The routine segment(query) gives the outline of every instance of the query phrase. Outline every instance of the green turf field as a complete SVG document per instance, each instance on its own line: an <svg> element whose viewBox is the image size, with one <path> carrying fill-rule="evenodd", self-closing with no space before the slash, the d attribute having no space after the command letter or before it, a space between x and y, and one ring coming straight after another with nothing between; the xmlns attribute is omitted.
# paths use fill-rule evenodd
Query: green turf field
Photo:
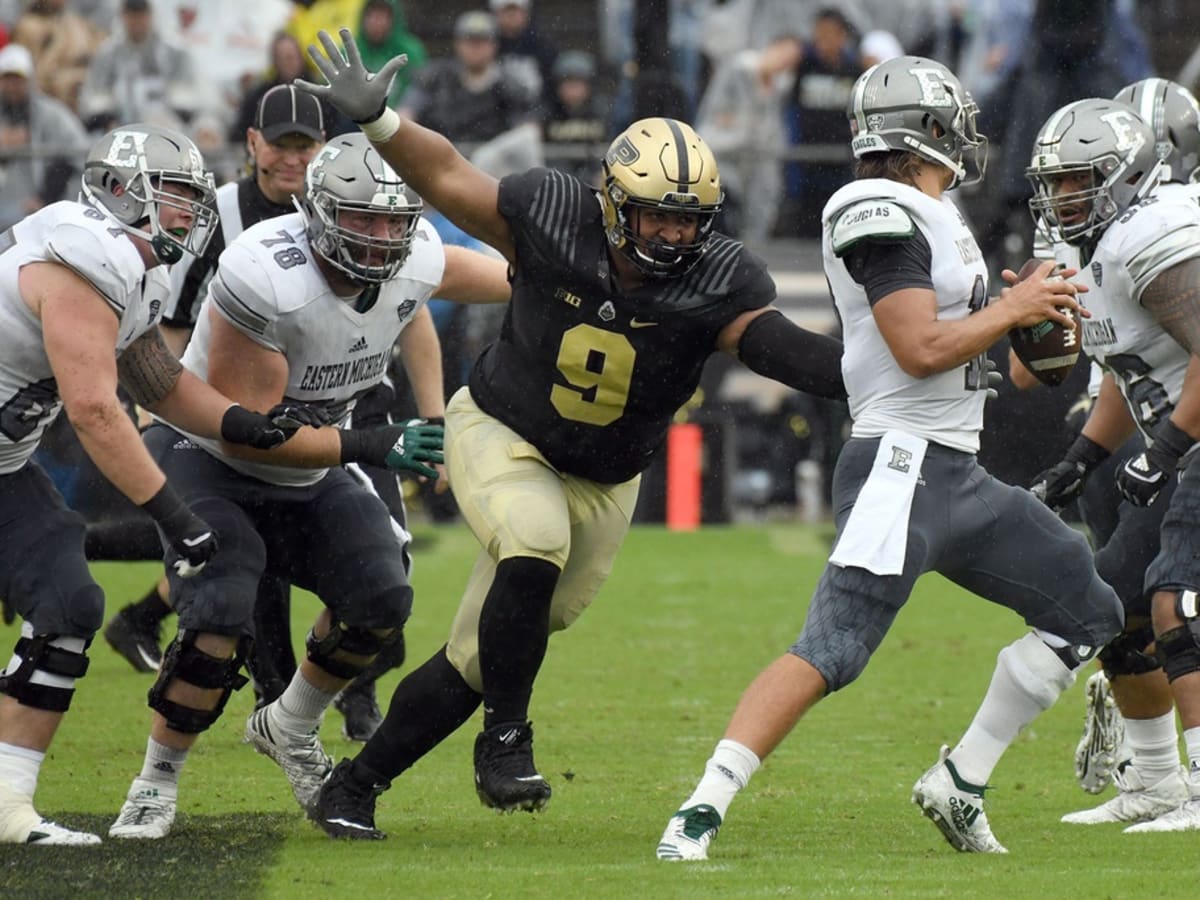
<svg viewBox="0 0 1200 900"><path fill-rule="evenodd" d="M743 686L793 640L828 547L822 529L772 526L707 529L693 535L635 528L597 604L572 631L554 638L533 703L537 759L555 794L545 814L501 817L479 805L472 786L473 722L407 774L379 801L378 823L391 837L376 844L333 843L303 819L279 770L240 742L253 694L241 691L189 760L181 787L180 817L170 838L148 844L107 841L98 850L0 847L0 897L348 897L948 897L1196 897L1196 835L1122 835L1120 827L1059 825L1059 815L1096 802L1075 786L1070 765L1081 722L1082 690L1078 684L1013 747L995 772L988 802L993 829L1012 855L986 858L955 853L908 800L912 783L934 760L940 743L958 738L986 687L997 650L1023 631L1013 614L987 605L934 576L925 579L860 682L817 707L737 799L706 864L660 863L653 852L666 820L694 784ZM90 670L42 771L39 809L69 824L106 831L142 758L149 722L144 694L150 682L97 640ZM465 529L423 531L416 557L417 606L407 632L412 663L440 646L475 549ZM98 565L111 611L149 586L154 565ZM356 749L340 737L340 716L331 711L322 736L335 759ZM295 633L301 636L317 606L307 597L296 603ZM16 638L16 627L0 628L4 653Z"/></svg>

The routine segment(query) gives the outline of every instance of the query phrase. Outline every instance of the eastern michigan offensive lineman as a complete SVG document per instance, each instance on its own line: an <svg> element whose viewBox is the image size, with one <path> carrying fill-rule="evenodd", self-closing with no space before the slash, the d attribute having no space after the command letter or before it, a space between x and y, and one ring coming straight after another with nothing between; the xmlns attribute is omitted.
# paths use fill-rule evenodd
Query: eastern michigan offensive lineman
<svg viewBox="0 0 1200 900"><path fill-rule="evenodd" d="M239 672L254 625L254 605L260 578L265 571L316 594L325 605L308 636L306 657L279 698L253 713L245 727L246 740L281 766L301 807L307 805L332 766L317 735L324 712L338 694L399 633L413 603L401 537L380 497L342 465L357 461L437 478L443 428L423 418L371 429L304 429L265 466L257 453L231 454L211 441L157 424L146 432L147 445L187 498L219 529L229 549L216 566L185 582L170 575L172 604L179 612L179 634L169 647L148 701L154 715L142 770L134 779L110 837L156 840L168 834L175 818L180 772L196 739L218 719L232 690L245 682ZM380 158L361 133L330 140L308 166L303 211L256 224L237 237L222 255L183 361L195 374L253 406L286 397L325 409L329 421L346 422L358 398L383 380L399 339L422 416L434 419L444 413L440 353L426 302L432 294L465 302L500 302L508 299L507 267L499 260L461 248L445 247L421 214L422 201Z"/></svg>
<svg viewBox="0 0 1200 900"><path fill-rule="evenodd" d="M81 182L88 203L56 202L0 234L0 594L24 620L14 653L0 679L0 843L85 845L99 843L99 837L43 820L32 805L40 766L89 662L85 651L102 622L105 596L86 568L83 518L70 510L31 455L50 424L64 407L81 443L102 474L157 523L181 574L195 574L218 550L214 530L178 497L147 452L116 394L119 382L139 404L216 442L219 437L268 448L284 441L292 429L236 405L180 366L157 329L167 291L166 264L203 251L215 222L212 178L193 142L171 129L134 123L104 135L89 151Z"/></svg>
<svg viewBox="0 0 1200 900"><path fill-rule="evenodd" d="M823 396L843 396L838 342L799 329L771 306L776 291L764 265L740 244L712 230L722 199L716 163L708 146L685 123L659 117L636 122L614 141L604 159L605 185L600 195L571 176L541 167L497 181L468 163L444 137L386 109L387 88L405 58L393 58L375 77L365 70L349 31L340 32L345 54L327 33L320 33L326 56L309 49L329 86L304 85L361 123L382 154L432 205L466 231L499 250L513 267L513 297L499 336L478 358L468 383L447 404L447 462L452 490L481 548L446 646L400 682L382 727L355 760L339 764L309 813L330 835L379 839L373 815L377 792L484 707L483 729L475 741L475 787L483 804L502 810L541 810L552 790L534 766L528 708L550 633L568 627L587 607L606 578L630 523L642 471L662 442L673 415L695 392L705 360L718 349L734 355L758 372Z"/></svg>
<svg viewBox="0 0 1200 900"><path fill-rule="evenodd" d="M1104 565L1126 604L1127 628L1100 655L1126 718L1126 734L1134 759L1115 775L1119 794L1096 808L1067 814L1062 821L1080 824L1131 822L1130 832L1200 829L1200 624L1194 598L1200 582L1196 561L1196 526L1200 505L1200 475L1188 454L1200 432L1200 383L1196 356L1200 351L1200 190L1192 184L1161 184L1155 132L1133 109L1117 101L1090 99L1069 104L1053 113L1039 132L1028 171L1036 191L1030 210L1042 219L1057 247L1077 248L1083 265L1078 280L1090 288L1083 299L1092 316L1083 326L1083 350L1106 370L1100 393L1072 453L1034 486L1052 506L1071 496L1087 473L1139 428L1147 448L1120 467L1116 483L1126 500L1115 535L1102 553L1115 557ZM1183 727L1191 773L1180 770L1172 695ZM1162 690L1162 670L1171 691ZM1186 466L1176 485L1176 468Z"/></svg>

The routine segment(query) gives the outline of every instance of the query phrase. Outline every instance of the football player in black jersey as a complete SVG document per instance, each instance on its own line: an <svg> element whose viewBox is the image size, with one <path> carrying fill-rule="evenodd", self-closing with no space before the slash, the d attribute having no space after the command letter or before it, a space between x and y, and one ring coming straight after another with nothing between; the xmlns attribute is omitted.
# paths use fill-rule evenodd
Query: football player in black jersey
<svg viewBox="0 0 1200 900"><path fill-rule="evenodd" d="M446 412L446 456L451 488L482 548L446 645L398 685L383 725L357 758L338 765L309 812L332 837L380 838L374 823L375 798L391 781L484 706L484 726L475 743L476 790L485 805L502 810L541 810L552 790L534 766L528 706L550 633L568 627L590 603L610 570L633 513L640 474L662 442L675 411L695 392L705 360L717 349L732 354L756 372L823 397L844 397L838 342L800 329L771 306L776 291L763 263L738 243L712 230L723 199L716 163L708 146L686 123L660 117L635 122L613 142L604 159L601 194L562 172L539 168L498 181L464 160L446 138L387 109L388 86L405 58L395 58L374 75L365 70L349 30L341 31L344 53L327 33L320 33L325 53L309 48L328 85L296 84L328 99L358 123L393 167L433 206L462 228L500 251L509 260L513 292L500 335L480 356L465 387L450 400Z"/></svg>

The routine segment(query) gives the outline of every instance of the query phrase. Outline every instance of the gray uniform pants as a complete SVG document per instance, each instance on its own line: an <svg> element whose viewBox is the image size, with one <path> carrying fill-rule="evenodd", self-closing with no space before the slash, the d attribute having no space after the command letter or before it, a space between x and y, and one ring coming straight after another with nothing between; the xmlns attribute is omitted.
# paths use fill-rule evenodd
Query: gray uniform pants
<svg viewBox="0 0 1200 900"><path fill-rule="evenodd" d="M903 571L900 575L882 576L861 568L827 565L817 586L802 632L790 651L809 662L823 675L830 693L858 678L922 574L933 570L983 598L1016 611L1030 626L1058 636L1072 645L1099 648L1122 630L1123 614L1117 595L1096 573L1091 550L1084 538L1025 490L1007 485L990 476L977 462L974 455L930 443L912 501ZM835 469L833 498L839 536L872 466L880 439L853 439L844 446Z"/></svg>

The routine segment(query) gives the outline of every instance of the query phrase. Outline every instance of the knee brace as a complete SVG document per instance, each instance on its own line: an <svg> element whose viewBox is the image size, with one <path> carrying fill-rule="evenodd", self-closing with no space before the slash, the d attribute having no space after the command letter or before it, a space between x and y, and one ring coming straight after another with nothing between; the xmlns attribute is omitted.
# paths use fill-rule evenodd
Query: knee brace
<svg viewBox="0 0 1200 900"><path fill-rule="evenodd" d="M233 691L242 688L248 680L240 671L249 647L249 639L240 638L233 657L226 659L211 656L195 647L196 632L182 629L166 650L156 681L148 693L148 706L163 715L170 729L182 733L197 734L206 730L217 721ZM168 687L174 679L193 686L206 689L220 689L222 692L214 708L207 710L184 706L165 697Z"/></svg>
<svg viewBox="0 0 1200 900"><path fill-rule="evenodd" d="M1178 591L1175 604L1177 615L1185 621L1184 625L1167 631L1157 637L1157 650L1169 681L1173 681L1181 676L1200 671L1200 615L1197 592L1190 590Z"/></svg>
<svg viewBox="0 0 1200 900"><path fill-rule="evenodd" d="M310 630L306 640L307 659L324 671L337 678L353 679L366 670L376 656L399 640L402 634L402 626L379 629L348 625L334 617L329 632L323 637L319 638Z"/></svg>
<svg viewBox="0 0 1200 900"><path fill-rule="evenodd" d="M1100 651L1098 658L1110 679L1119 676L1145 674L1156 670L1162 666L1162 662L1156 652L1148 652L1146 648L1154 641L1153 627L1148 623L1137 629L1120 634Z"/></svg>
<svg viewBox="0 0 1200 900"><path fill-rule="evenodd" d="M89 664L85 651L90 642L83 639L52 634L33 636L31 627L26 624L22 629L22 636L16 643L13 659L4 675L0 675L0 692L12 697L23 705L52 712L64 712L68 710L74 693L75 681L86 674Z"/></svg>
<svg viewBox="0 0 1200 900"><path fill-rule="evenodd" d="M1003 669L1015 685L1034 700L1044 710L1049 708L1063 691L1073 683L1075 670L1081 662L1072 666L1063 655L1066 651L1077 658L1074 648L1066 647L1056 649L1051 647L1032 632L1000 650L997 660L997 669Z"/></svg>

